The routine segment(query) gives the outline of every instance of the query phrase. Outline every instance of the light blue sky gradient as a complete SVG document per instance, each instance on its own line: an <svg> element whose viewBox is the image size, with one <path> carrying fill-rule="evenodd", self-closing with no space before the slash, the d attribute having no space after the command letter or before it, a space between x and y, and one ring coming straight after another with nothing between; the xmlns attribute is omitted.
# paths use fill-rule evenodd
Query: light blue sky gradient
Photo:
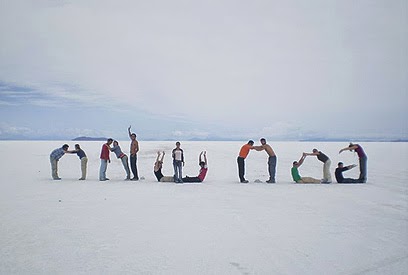
<svg viewBox="0 0 408 275"><path fill-rule="evenodd" d="M84 135L126 138L126 129L131 124L140 139L241 138L301 139L313 137L326 138L408 138L407 120L408 84L408 1L351 1L296 1L226 1L59 1L55 0L17 1L1 1L0 16L0 34L2 45L0 49L0 138L29 138L66 139Z"/></svg>

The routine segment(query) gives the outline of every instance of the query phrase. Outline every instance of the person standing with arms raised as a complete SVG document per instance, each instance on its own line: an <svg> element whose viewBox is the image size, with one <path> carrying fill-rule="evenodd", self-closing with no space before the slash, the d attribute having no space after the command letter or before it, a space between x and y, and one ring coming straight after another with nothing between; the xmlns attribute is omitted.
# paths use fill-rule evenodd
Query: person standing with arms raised
<svg viewBox="0 0 408 275"><path fill-rule="evenodd" d="M137 167L137 154L139 150L139 145L137 140L136 139L136 135L135 133L131 133L131 126L129 126L128 131L129 136L131 140L130 149L130 164L133 175L133 178L130 180L135 180L135 181L139 180L138 172Z"/></svg>
<svg viewBox="0 0 408 275"><path fill-rule="evenodd" d="M253 140L249 140L247 144L243 145L240 150L239 155L237 158L238 167L239 177L241 183L248 183L249 181L245 179L245 159L248 155L250 150L251 150L255 149Z"/></svg>

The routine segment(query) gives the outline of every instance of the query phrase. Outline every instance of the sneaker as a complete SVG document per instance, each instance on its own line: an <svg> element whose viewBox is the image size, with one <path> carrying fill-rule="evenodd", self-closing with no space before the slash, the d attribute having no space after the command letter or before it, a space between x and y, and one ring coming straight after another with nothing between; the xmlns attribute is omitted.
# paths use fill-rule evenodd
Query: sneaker
<svg viewBox="0 0 408 275"><path fill-rule="evenodd" d="M77 180L85 180L85 178L82 178L82 177Z"/></svg>
<svg viewBox="0 0 408 275"><path fill-rule="evenodd" d="M135 177L134 177L130 180L134 181L138 181L140 179Z"/></svg>
<svg viewBox="0 0 408 275"><path fill-rule="evenodd" d="M241 181L241 183L249 183L249 181L248 180L245 180Z"/></svg>
<svg viewBox="0 0 408 275"><path fill-rule="evenodd" d="M276 183L276 181L274 180L267 180L266 183Z"/></svg>
<svg viewBox="0 0 408 275"><path fill-rule="evenodd" d="M330 181L322 180L321 183L324 184L329 184L332 182Z"/></svg>
<svg viewBox="0 0 408 275"><path fill-rule="evenodd" d="M61 180L61 178L57 177L59 178L53 178L53 180Z"/></svg>

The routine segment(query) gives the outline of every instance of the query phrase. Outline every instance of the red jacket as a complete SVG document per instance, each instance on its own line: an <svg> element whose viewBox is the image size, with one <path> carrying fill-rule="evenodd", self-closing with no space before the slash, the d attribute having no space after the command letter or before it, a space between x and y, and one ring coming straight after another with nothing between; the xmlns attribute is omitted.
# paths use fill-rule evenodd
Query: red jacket
<svg viewBox="0 0 408 275"><path fill-rule="evenodd" d="M101 152L100 159L106 160L110 160L110 150L108 145L107 144L103 144Z"/></svg>

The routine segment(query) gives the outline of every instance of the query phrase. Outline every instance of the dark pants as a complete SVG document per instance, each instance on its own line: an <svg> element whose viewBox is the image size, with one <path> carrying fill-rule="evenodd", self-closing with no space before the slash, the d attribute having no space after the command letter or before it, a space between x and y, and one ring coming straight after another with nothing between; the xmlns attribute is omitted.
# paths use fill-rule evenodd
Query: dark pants
<svg viewBox="0 0 408 275"><path fill-rule="evenodd" d="M237 160L238 165L239 177L241 182L245 181L245 176L244 178L245 172L245 159L241 157L238 157Z"/></svg>
<svg viewBox="0 0 408 275"><path fill-rule="evenodd" d="M270 181L275 182L276 167L277 161L277 157L275 156L270 156L268 159L268 169L270 178L269 179Z"/></svg>
<svg viewBox="0 0 408 275"><path fill-rule="evenodd" d="M201 180L197 177L186 177L182 178L183 182L201 182Z"/></svg>
<svg viewBox="0 0 408 275"><path fill-rule="evenodd" d="M363 183L366 183L367 179L367 157L361 157L363 158L359 158L359 164L360 172L359 181Z"/></svg>
<svg viewBox="0 0 408 275"><path fill-rule="evenodd" d="M340 183L361 183L361 180L357 179L348 178L344 178Z"/></svg>
<svg viewBox="0 0 408 275"><path fill-rule="evenodd" d="M133 175L134 175L134 179L139 179L138 175L137 164L136 166L137 160L137 155L131 155L130 158L130 164Z"/></svg>

